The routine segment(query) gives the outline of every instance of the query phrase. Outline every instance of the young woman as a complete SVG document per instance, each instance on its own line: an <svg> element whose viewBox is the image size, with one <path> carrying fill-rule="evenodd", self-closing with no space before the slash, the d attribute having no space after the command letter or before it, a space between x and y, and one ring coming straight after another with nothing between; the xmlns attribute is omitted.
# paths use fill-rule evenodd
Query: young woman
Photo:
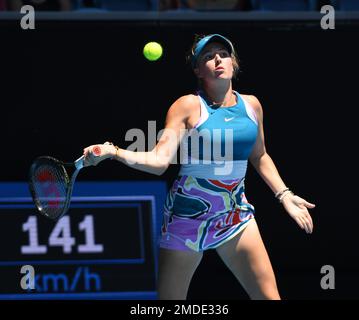
<svg viewBox="0 0 359 320"><path fill-rule="evenodd" d="M213 34L195 40L190 57L193 70L199 81L199 93L180 97L168 110L164 131L158 143L153 150L146 152L134 152L119 148L112 145L93 145L83 149L87 165L96 165L101 161L111 157L136 169L161 175L172 162L179 146L184 150L184 154L180 171L171 188L166 199L160 245L158 294L160 299L185 299L193 275L201 260L204 250L215 249L224 262L236 277L252 299L280 299L273 270L254 217L254 207L247 201L244 190L244 183L248 160L271 189L289 214L306 233L312 233L313 223L307 209L315 206L290 191L282 180L271 158L266 151L264 139L262 106L255 96L240 94L232 89L232 80L239 68L234 47L230 40L218 34ZM92 151L97 146L103 148L103 155L97 158Z"/></svg>

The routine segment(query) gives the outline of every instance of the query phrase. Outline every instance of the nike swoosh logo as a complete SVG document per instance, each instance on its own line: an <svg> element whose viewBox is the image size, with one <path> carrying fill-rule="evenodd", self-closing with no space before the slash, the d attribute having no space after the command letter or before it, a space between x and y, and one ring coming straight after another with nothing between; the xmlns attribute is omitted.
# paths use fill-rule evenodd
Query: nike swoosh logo
<svg viewBox="0 0 359 320"><path fill-rule="evenodd" d="M232 117L230 118L224 118L225 122L231 121L231 120L235 118L236 117Z"/></svg>

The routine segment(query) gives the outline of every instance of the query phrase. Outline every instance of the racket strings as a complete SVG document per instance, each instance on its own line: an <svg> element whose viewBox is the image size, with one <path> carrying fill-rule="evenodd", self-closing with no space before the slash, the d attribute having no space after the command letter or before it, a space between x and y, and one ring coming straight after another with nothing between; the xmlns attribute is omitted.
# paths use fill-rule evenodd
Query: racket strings
<svg viewBox="0 0 359 320"><path fill-rule="evenodd" d="M38 202L39 202L42 212L47 215L51 217L55 217L61 214L65 208L67 204L67 190L68 178L60 166L52 165L42 165L38 167L34 175L34 179L33 183Z"/></svg>

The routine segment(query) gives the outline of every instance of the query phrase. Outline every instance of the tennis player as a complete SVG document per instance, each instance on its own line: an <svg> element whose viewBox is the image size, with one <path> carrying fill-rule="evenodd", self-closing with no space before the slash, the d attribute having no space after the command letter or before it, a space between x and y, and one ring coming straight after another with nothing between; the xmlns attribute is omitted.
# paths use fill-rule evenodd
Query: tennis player
<svg viewBox="0 0 359 320"><path fill-rule="evenodd" d="M146 152L135 152L109 145L100 145L104 153L101 157L94 156L93 151L97 144L84 149L86 165L96 165L101 161L108 158L114 158L136 169L160 175L164 172L172 162L180 145L185 152L181 159L181 168L168 193L165 204L160 243L158 292L160 299L186 299L191 279L203 256L203 250L215 249L224 262L232 272L252 299L280 299L272 266L255 220L255 207L247 201L244 184L248 161L251 163L289 215L309 235L313 230L313 222L308 210L315 206L292 192L282 180L272 159L266 151L263 126L263 112L261 104L255 96L242 94L232 89L232 79L238 71L239 65L234 46L230 40L220 34L212 34L195 39L189 59L198 81L198 92L181 97L171 105L166 116L165 129L159 141L153 150Z"/></svg>

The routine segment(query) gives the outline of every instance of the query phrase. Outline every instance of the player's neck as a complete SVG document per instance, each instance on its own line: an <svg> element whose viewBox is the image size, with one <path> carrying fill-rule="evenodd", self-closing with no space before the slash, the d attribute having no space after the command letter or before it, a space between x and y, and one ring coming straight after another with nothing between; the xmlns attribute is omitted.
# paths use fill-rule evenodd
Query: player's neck
<svg viewBox="0 0 359 320"><path fill-rule="evenodd" d="M235 105L236 101L236 99L233 93L231 82L230 82L226 84L207 84L203 86L203 90L210 103L213 105L217 105L225 107Z"/></svg>

